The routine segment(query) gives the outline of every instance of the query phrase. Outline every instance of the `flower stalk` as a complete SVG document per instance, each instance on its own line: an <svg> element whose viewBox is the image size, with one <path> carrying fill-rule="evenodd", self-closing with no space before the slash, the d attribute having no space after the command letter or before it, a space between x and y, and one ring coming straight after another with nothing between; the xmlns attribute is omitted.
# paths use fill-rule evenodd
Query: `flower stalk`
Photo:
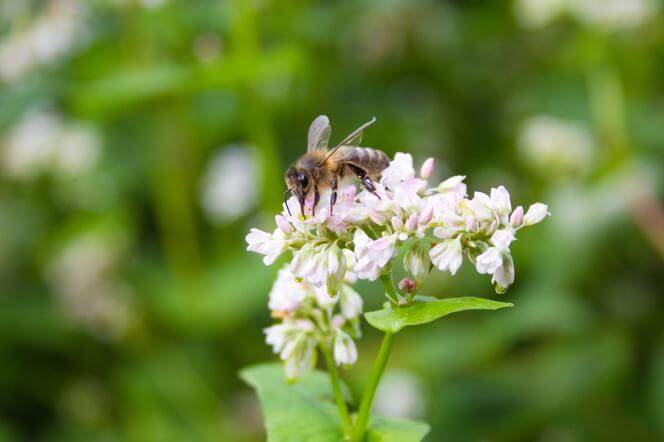
<svg viewBox="0 0 664 442"><path fill-rule="evenodd" d="M345 441L351 436L352 424L349 413L341 387L339 374L329 346L325 343L321 343L320 348L324 356L334 396L341 420L342 427L342 431Z"/></svg>
<svg viewBox="0 0 664 442"><path fill-rule="evenodd" d="M368 382L363 395L353 430L352 439L353 442L361 442L364 438L368 425L370 415L378 385L383 374L391 351L394 339L394 334L387 331L384 335L382 343Z"/></svg>

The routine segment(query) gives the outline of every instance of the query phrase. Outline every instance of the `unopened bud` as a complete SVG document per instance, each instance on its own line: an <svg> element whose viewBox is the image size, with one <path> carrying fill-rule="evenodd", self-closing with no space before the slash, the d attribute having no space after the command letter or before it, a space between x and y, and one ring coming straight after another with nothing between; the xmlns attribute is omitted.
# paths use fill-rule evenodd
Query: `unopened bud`
<svg viewBox="0 0 664 442"><path fill-rule="evenodd" d="M416 281L421 281L428 273L430 265L429 257L425 248L420 245L415 245L408 250L404 256L403 261L404 268L410 273L412 274Z"/></svg>
<svg viewBox="0 0 664 442"><path fill-rule="evenodd" d="M420 171L420 175L422 179L428 180L431 176L433 174L434 168L434 159L432 158L427 158L429 159L425 160L421 167Z"/></svg>
<svg viewBox="0 0 664 442"><path fill-rule="evenodd" d="M517 228L521 226L523 222L524 215L524 211L522 206L518 206L512 213L510 217L510 223L513 228Z"/></svg>
<svg viewBox="0 0 664 442"><path fill-rule="evenodd" d="M346 263L345 256L335 242L327 249L327 291L330 296L335 297L337 294L343 282L346 272Z"/></svg>
<svg viewBox="0 0 664 442"><path fill-rule="evenodd" d="M408 219L405 224L405 228L409 231L414 231L417 229L418 225L418 218L417 214L413 213Z"/></svg>
<svg viewBox="0 0 664 442"><path fill-rule="evenodd" d="M531 205L528 210L524 216L523 221L523 226L529 226L540 222L549 214L547 205L542 203L536 203Z"/></svg>
<svg viewBox="0 0 664 442"><path fill-rule="evenodd" d="M420 214L419 219L419 225L423 225L428 224L431 220L433 216L433 206L430 202L426 202Z"/></svg>
<svg viewBox="0 0 664 442"><path fill-rule="evenodd" d="M399 217L395 216L394 215L391 219L391 223L393 227L395 230L399 230L403 227L403 223L401 219Z"/></svg>
<svg viewBox="0 0 664 442"><path fill-rule="evenodd" d="M404 278L399 282L398 286L400 290L409 294L410 294L414 293L417 289L417 283L413 280L409 278Z"/></svg>
<svg viewBox="0 0 664 442"><path fill-rule="evenodd" d="M496 220L493 220L489 225L487 229L486 228L486 233L487 235L491 235L495 232L497 228L497 224Z"/></svg>

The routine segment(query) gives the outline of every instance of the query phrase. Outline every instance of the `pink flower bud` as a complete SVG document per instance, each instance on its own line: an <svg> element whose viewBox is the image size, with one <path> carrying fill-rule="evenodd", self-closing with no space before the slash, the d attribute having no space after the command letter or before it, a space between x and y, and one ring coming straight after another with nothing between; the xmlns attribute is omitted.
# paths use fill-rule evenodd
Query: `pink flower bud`
<svg viewBox="0 0 664 442"><path fill-rule="evenodd" d="M491 235L496 231L497 227L497 223L495 219L489 224L489 225L486 230L486 234L489 235Z"/></svg>
<svg viewBox="0 0 664 442"><path fill-rule="evenodd" d="M275 216L275 220L278 227L282 232L287 233L291 233L292 231L292 227L291 225L286 219L283 215L280 214Z"/></svg>
<svg viewBox="0 0 664 442"><path fill-rule="evenodd" d="M515 228L519 227L523 223L524 211L522 206L518 206L512 213L510 217L510 223L513 228Z"/></svg>
<svg viewBox="0 0 664 442"><path fill-rule="evenodd" d="M425 204L425 205L420 213L419 220L419 225L423 225L428 224L431 220L433 216L433 204L429 203Z"/></svg>
<svg viewBox="0 0 664 442"><path fill-rule="evenodd" d="M403 225L403 224L400 218L396 216L393 216L391 220L392 225L395 230L400 230Z"/></svg>
<svg viewBox="0 0 664 442"><path fill-rule="evenodd" d="M404 278L399 282L398 286L401 291L408 293L414 293L417 289L417 283L413 280L409 278Z"/></svg>
<svg viewBox="0 0 664 442"><path fill-rule="evenodd" d="M432 158L427 158L429 159L425 160L421 167L420 171L420 175L422 179L428 180L431 176L433 174L434 168L434 159Z"/></svg>
<svg viewBox="0 0 664 442"><path fill-rule="evenodd" d="M417 229L418 225L418 218L417 214L413 213L408 219L405 224L405 228L409 231L413 231Z"/></svg>

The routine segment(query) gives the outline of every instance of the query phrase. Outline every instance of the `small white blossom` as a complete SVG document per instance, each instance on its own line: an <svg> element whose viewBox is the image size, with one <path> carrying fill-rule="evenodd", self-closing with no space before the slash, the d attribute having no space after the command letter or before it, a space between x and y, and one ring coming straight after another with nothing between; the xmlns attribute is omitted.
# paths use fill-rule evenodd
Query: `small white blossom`
<svg viewBox="0 0 664 442"><path fill-rule="evenodd" d="M4 168L11 177L17 179L30 179L44 172L51 171L62 177L67 177L79 175L89 170L96 164L101 152L101 140L96 130L80 123L66 121L57 112L39 108L35 108L28 111L16 125L11 127L5 139L0 143L2 150L2 160Z"/></svg>
<svg viewBox="0 0 664 442"><path fill-rule="evenodd" d="M383 269L391 259L394 254L397 237L393 235L382 237L376 240L371 240L361 229L357 229L354 237L356 264L355 271L360 279L366 279L373 281L379 277Z"/></svg>
<svg viewBox="0 0 664 442"><path fill-rule="evenodd" d="M526 213L523 218L523 226L530 226L539 223L549 214L547 205L540 203L536 203L531 205Z"/></svg>
<svg viewBox="0 0 664 442"><path fill-rule="evenodd" d="M355 343L351 337L346 333L338 329L334 342L334 358L337 365L351 365L355 363L358 355Z"/></svg>
<svg viewBox="0 0 664 442"><path fill-rule="evenodd" d="M416 245L408 250L404 256L403 261L404 269L411 273L417 282L421 282L425 276L429 273L430 262L429 256L425 248L420 245Z"/></svg>
<svg viewBox="0 0 664 442"><path fill-rule="evenodd" d="M259 253L265 256L263 262L267 265L272 264L286 249L286 242L283 235L283 232L278 229L272 234L270 234L259 229L252 228L246 238L248 245L247 250L250 251Z"/></svg>
<svg viewBox="0 0 664 442"><path fill-rule="evenodd" d="M37 66L49 64L69 53L76 45L85 42L84 35L86 31L85 18L85 4L79 0L51 0L46 2L43 13L26 26L9 34L6 38L0 40L0 78L6 82L13 82L18 81Z"/></svg>
<svg viewBox="0 0 664 442"><path fill-rule="evenodd" d="M212 221L220 223L230 222L249 212L256 205L258 198L258 185L260 174L248 147L235 145L225 147L216 154L211 161L203 177L201 189L201 204L206 214Z"/></svg>
<svg viewBox="0 0 664 442"><path fill-rule="evenodd" d="M344 285L341 290L340 300L341 312L344 318L351 320L357 318L361 315L363 307L363 303L362 299L358 293L348 286Z"/></svg>
<svg viewBox="0 0 664 442"><path fill-rule="evenodd" d="M294 275L284 267L279 272L276 280L269 294L269 301L268 306L270 310L274 311L292 313L299 307L301 302L309 295L309 291L305 285L297 282Z"/></svg>
<svg viewBox="0 0 664 442"><path fill-rule="evenodd" d="M513 212L510 216L510 217L509 221L511 226L516 229L522 225L524 216L524 211L522 206L518 206Z"/></svg>
<svg viewBox="0 0 664 442"><path fill-rule="evenodd" d="M427 180L432 176L434 171L435 163L433 158L427 158L429 159L425 160L420 169L420 176L422 179Z"/></svg>
<svg viewBox="0 0 664 442"><path fill-rule="evenodd" d="M462 263L462 254L461 237L456 237L458 238L444 240L429 250L429 254L431 261L435 267L442 271L449 271L453 276L458 270Z"/></svg>

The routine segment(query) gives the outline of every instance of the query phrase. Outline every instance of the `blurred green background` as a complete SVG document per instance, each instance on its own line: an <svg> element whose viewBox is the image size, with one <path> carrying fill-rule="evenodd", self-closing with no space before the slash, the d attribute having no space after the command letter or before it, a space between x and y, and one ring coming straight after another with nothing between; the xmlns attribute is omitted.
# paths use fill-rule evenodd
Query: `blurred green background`
<svg viewBox="0 0 664 442"><path fill-rule="evenodd" d="M283 169L304 151L307 126L318 113L331 116L334 141L375 114L379 122L365 133L364 145L412 153L418 162L432 155L437 161L437 177L465 174L471 191L504 184L512 191L513 205L548 202L553 216L522 235L512 248L517 266L517 281L504 297L517 305L509 311L467 313L400 334L377 400L378 413L422 419L432 424L429 441L651 441L664 439L664 217L662 209L664 149L664 9L658 0L535 0L501 1L368 0L335 2L294 0L0 0L0 440L162 441L207 440L257 441L265 439L257 400L236 375L239 367L276 359L264 343L262 329L270 324L266 297L279 265L264 267L259 256L245 252L244 236L251 226L270 228L281 201ZM494 296L489 280L465 264L456 279L437 272L426 284L426 293L437 296ZM379 336L365 325L358 364L343 374L357 397L377 348ZM380 305L381 291L376 284L358 284L368 310Z"/></svg>

